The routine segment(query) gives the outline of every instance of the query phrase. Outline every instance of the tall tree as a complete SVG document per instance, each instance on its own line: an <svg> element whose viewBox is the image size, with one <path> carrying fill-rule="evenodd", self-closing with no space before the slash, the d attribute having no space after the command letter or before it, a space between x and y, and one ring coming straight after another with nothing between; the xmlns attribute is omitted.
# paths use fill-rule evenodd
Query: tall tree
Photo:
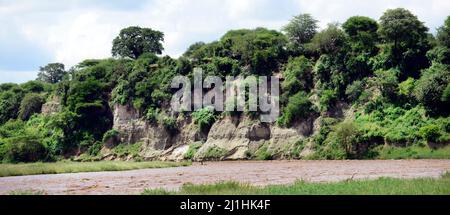
<svg viewBox="0 0 450 215"><path fill-rule="evenodd" d="M144 53L148 53L161 54L164 49L162 43L164 40L164 33L147 28L143 28L135 26L133 26L121 30L120 34L113 40L113 44L112 51L113 56L128 57L136 59Z"/></svg>
<svg viewBox="0 0 450 215"><path fill-rule="evenodd" d="M43 67L40 67L40 71L38 74L38 78L36 79L45 82L54 84L59 82L63 80L63 77L68 73L65 71L65 67L64 64L60 63L51 63Z"/></svg>
<svg viewBox="0 0 450 215"><path fill-rule="evenodd" d="M361 16L355 16L350 18L344 23L342 27L349 37L349 39L351 50L348 54L346 65L349 71L353 73L354 78L361 78L371 74L370 58L374 56L378 53L378 49L376 45L378 41L378 36L377 32L378 28L378 25L376 21L370 18Z"/></svg>
<svg viewBox="0 0 450 215"><path fill-rule="evenodd" d="M283 30L286 34L292 46L296 49L302 49L303 44L309 43L317 32L318 24L317 26L318 21L313 18L310 14L300 14L302 15L294 16L293 18L287 25L283 27Z"/></svg>
<svg viewBox="0 0 450 215"><path fill-rule="evenodd" d="M354 48L363 50L368 49L370 50L374 48L377 41L377 35L378 25L376 21L370 18L361 16L355 16L348 19L342 26L345 32L349 35L350 39L353 44Z"/></svg>
<svg viewBox="0 0 450 215"><path fill-rule="evenodd" d="M385 67L398 67L401 71L402 80L407 78L405 77L412 76L418 77L420 70L429 66L426 56L426 52L431 48L428 42L428 34L427 36L428 29L416 16L406 9L400 8L396 9L391 9L386 11L380 19L380 26L379 33L381 37L388 45L384 48L385 52Z"/></svg>

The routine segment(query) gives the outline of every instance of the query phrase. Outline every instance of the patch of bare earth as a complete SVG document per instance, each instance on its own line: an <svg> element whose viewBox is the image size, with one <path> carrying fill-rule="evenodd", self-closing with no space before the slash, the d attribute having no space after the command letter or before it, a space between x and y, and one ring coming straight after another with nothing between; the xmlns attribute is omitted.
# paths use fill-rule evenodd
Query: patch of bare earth
<svg viewBox="0 0 450 215"><path fill-rule="evenodd" d="M12 191L25 190L43 191L47 194L94 194L139 194L145 189L163 188L171 190L176 190L185 183L204 184L225 181L234 181L256 185L288 184L293 183L297 180L302 180L314 182L328 182L352 179L356 180L363 179L372 179L381 177L408 178L439 177L446 172L450 172L450 160L379 160L375 161L285 161L211 162L201 165L196 163L191 166L159 169L150 169L116 172L77 173L73 174L25 176L0 178L0 194L7 194Z"/></svg>

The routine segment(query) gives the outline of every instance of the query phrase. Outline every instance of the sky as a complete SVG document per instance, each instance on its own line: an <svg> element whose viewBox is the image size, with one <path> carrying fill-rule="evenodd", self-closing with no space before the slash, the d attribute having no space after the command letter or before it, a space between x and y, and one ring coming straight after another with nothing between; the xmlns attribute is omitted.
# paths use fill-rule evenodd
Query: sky
<svg viewBox="0 0 450 215"><path fill-rule="evenodd" d="M450 15L450 1L446 0L335 0L175 0L18 0L0 0L0 83L22 83L36 78L40 66L55 62L65 63L67 69L85 59L95 59L111 57L112 40L116 37L121 29L130 26L148 27L165 33L164 54L177 58L192 44L199 41L210 42L218 39L226 32L231 29L264 27L279 30L295 15L309 13L319 20L321 28L332 22L343 22L353 15L367 16L378 20L387 9L402 7L412 11L434 33L438 27L442 25L446 17Z"/></svg>

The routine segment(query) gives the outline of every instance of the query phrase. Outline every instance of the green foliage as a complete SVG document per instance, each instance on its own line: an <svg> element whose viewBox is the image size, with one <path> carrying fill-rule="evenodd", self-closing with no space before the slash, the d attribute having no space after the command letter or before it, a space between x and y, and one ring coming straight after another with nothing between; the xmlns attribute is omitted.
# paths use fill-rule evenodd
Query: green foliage
<svg viewBox="0 0 450 215"><path fill-rule="evenodd" d="M390 144L402 146L419 143L423 140L423 136L420 132L420 129L428 125L437 124L442 124L443 133L445 130L445 123L440 120L431 119L427 117L425 109L422 107L418 106L408 110L403 109L399 107L390 106L380 110L374 111L367 115L364 114L357 117L355 122L360 126L366 140L373 140L382 139Z"/></svg>
<svg viewBox="0 0 450 215"><path fill-rule="evenodd" d="M343 24L343 28L349 37L350 47L351 45L351 51L347 55L346 66L353 76L357 78L362 78L367 76L371 74L371 63L370 59L378 53L378 48L376 47L378 40L378 33L377 35L378 26L377 22L367 17L355 16L350 18Z"/></svg>
<svg viewBox="0 0 450 215"><path fill-rule="evenodd" d="M197 142L189 145L189 149L188 150L184 156L184 159L191 160L192 160L198 151L202 146L203 144L201 142Z"/></svg>
<svg viewBox="0 0 450 215"><path fill-rule="evenodd" d="M380 19L380 26L379 33L383 41L387 44L383 50L382 55L386 55L382 58L383 70L392 67L397 67L401 70L400 79L405 80L408 76L417 77L420 70L428 66L428 61L425 55L430 48L427 34L428 28L424 26L423 22L419 21L417 17L408 10L401 8L387 10Z"/></svg>
<svg viewBox="0 0 450 215"><path fill-rule="evenodd" d="M208 148L206 152L202 155L202 159L205 160L218 160L223 158L228 152L228 151L222 148L221 148L214 146L209 148Z"/></svg>
<svg viewBox="0 0 450 215"><path fill-rule="evenodd" d="M357 80L358 81L354 81L352 84L348 85L346 90L345 93L348 99L349 100L353 102L358 100L363 93L364 91L365 84L363 81Z"/></svg>
<svg viewBox="0 0 450 215"><path fill-rule="evenodd" d="M175 118L171 116L163 115L159 118L159 123L168 131L171 133L174 133L178 131L177 124L177 122Z"/></svg>
<svg viewBox="0 0 450 215"><path fill-rule="evenodd" d="M19 86L27 93L36 93L51 92L53 89L53 85L45 82L39 81L29 81Z"/></svg>
<svg viewBox="0 0 450 215"><path fill-rule="evenodd" d="M281 88L285 96L291 96L295 94L300 91L310 91L312 87L313 81L313 76L312 72L313 68L311 61L303 56L295 58L289 59L288 63L285 68L283 74L285 81L281 83Z"/></svg>
<svg viewBox="0 0 450 215"><path fill-rule="evenodd" d="M284 35L276 31L263 28L259 28L252 30L245 29L237 30L233 30L228 32L221 38L220 42L228 56L240 61L243 66L250 66L250 72L259 75L264 75L271 74L272 71L277 68L280 62L284 60L285 56L284 47L286 43L286 39Z"/></svg>
<svg viewBox="0 0 450 215"><path fill-rule="evenodd" d="M113 56L129 57L135 59L139 57L143 54L148 52L150 53L161 54L163 50L162 42L164 41L164 35L162 32L153 30L149 28L141 28L136 26L132 26L121 30L119 36L116 37L113 42L112 52Z"/></svg>
<svg viewBox="0 0 450 215"><path fill-rule="evenodd" d="M450 134L449 134L440 126L435 124L431 124L420 128L419 132L422 137L429 142L436 143L448 143L450 140Z"/></svg>
<svg viewBox="0 0 450 215"><path fill-rule="evenodd" d="M322 139L324 134L326 134L326 139L324 139L322 145L316 145L317 151L313 155L308 158L312 159L338 159L336 160L351 158L358 158L362 156L359 149L361 144L365 144L362 141L362 133L359 129L357 123L350 121L345 121L331 127L325 126L321 131Z"/></svg>
<svg viewBox="0 0 450 215"><path fill-rule="evenodd" d="M142 144L143 143L136 143L134 144L120 144L111 150L112 155L117 156L115 157L122 158L131 157L134 159L140 159L140 157L139 153L141 152Z"/></svg>
<svg viewBox="0 0 450 215"><path fill-rule="evenodd" d="M410 98L412 96L415 86L415 79L414 79L410 77L405 81L404 81L398 85L399 90L399 94L408 97L406 98Z"/></svg>
<svg viewBox="0 0 450 215"><path fill-rule="evenodd" d="M23 121L10 121L0 127L0 159L9 162L26 162L47 161L47 150L45 146L42 142L42 135L36 128L29 126Z"/></svg>
<svg viewBox="0 0 450 215"><path fill-rule="evenodd" d="M258 160L271 160L273 159L273 155L270 151L269 149L269 145L268 144L264 144L257 150L256 151L254 155L254 158Z"/></svg>
<svg viewBox="0 0 450 215"><path fill-rule="evenodd" d="M337 94L334 90L323 90L325 91L320 92L320 111L325 112L326 112L330 111L333 106L334 106L338 99Z"/></svg>
<svg viewBox="0 0 450 215"><path fill-rule="evenodd" d="M52 63L40 68L40 73L39 71L37 80L53 84L57 83L63 80L64 76L66 76L67 72L66 73L64 64L58 63Z"/></svg>
<svg viewBox="0 0 450 215"><path fill-rule="evenodd" d="M14 84L3 84L1 85L0 86L0 124L2 124L6 122L11 119L16 119L19 111L21 101L23 97L23 91L18 85Z"/></svg>
<svg viewBox="0 0 450 215"><path fill-rule="evenodd" d="M443 114L448 113L448 109L449 101L442 101L441 99L443 96L446 89L450 82L450 71L448 65L438 64L433 64L430 68L423 71L421 78L417 81L416 86L414 92L414 96L432 112L435 113L441 113Z"/></svg>
<svg viewBox="0 0 450 215"><path fill-rule="evenodd" d="M450 48L442 46L438 46L427 52L427 58L434 63L449 64L450 64Z"/></svg>
<svg viewBox="0 0 450 215"><path fill-rule="evenodd" d="M448 16L443 26L439 28L438 28L436 37L437 37L438 44L445 47L450 48L450 16Z"/></svg>
<svg viewBox="0 0 450 215"><path fill-rule="evenodd" d="M398 75L399 71L394 69L390 69L392 70L379 70L375 71L375 78L371 79L369 84L379 89L384 97L390 99L395 99L396 93L397 95L398 79Z"/></svg>
<svg viewBox="0 0 450 215"><path fill-rule="evenodd" d="M343 49L346 44L347 39L344 31L341 30L337 24L329 24L327 28L324 30L316 34L312 40L310 46L309 44L309 49L310 49L321 54L334 54Z"/></svg>
<svg viewBox="0 0 450 215"><path fill-rule="evenodd" d="M199 126L200 131L205 132L207 133L211 126L213 125L217 118L212 108L207 107L192 113L192 116L195 124Z"/></svg>
<svg viewBox="0 0 450 215"><path fill-rule="evenodd" d="M322 183L324 182L315 183L299 181L291 185L272 185L263 187L235 182L222 182L215 184L196 185L192 184L184 184L179 191L167 191L162 189L152 190L145 190L142 195L234 195L448 195L450 192L450 181L449 176L444 174L441 178L435 179L426 178L420 179L404 179L382 178L374 180L350 180L338 182Z"/></svg>
<svg viewBox="0 0 450 215"><path fill-rule="evenodd" d="M448 113L448 108L445 107L450 103L441 100L442 97L447 87L450 82L450 71L448 65L440 64L433 64L430 68L423 71L422 76L417 82L416 87L414 91L414 96L421 102L428 107L431 111L438 112Z"/></svg>
<svg viewBox="0 0 450 215"><path fill-rule="evenodd" d="M54 174L74 173L87 172L119 171L133 170L140 169L163 168L177 167L184 166L188 166L192 164L189 162L172 162L154 161L148 162L112 161L90 162L76 162L62 161L64 162L40 163L14 164L0 164L0 177L14 176L31 175Z"/></svg>
<svg viewBox="0 0 450 215"><path fill-rule="evenodd" d="M114 129L107 131L103 136L102 142L105 144L113 143L112 144L114 145L119 143L120 141L120 132Z"/></svg>
<svg viewBox="0 0 450 215"><path fill-rule="evenodd" d="M310 116L310 114L315 113L313 109L312 104L308 98L308 96L304 91L303 93L302 91L298 93L289 98L289 101L283 112L283 113L282 117L278 120L278 123L283 126L289 126L296 121Z"/></svg>
<svg viewBox="0 0 450 215"><path fill-rule="evenodd" d="M33 93L30 93L26 95L25 96L21 102L20 108L19 109L18 118L21 119L25 121L29 119L33 114L40 113L41 109L42 106L45 102L44 98L41 95Z"/></svg>
<svg viewBox="0 0 450 215"><path fill-rule="evenodd" d="M310 42L317 32L318 24L317 26L318 21L313 18L310 14L302 14L293 17L287 25L283 27L283 31L286 32L286 36L288 37L290 43L290 47L293 49L294 53L301 53L304 49L304 45Z"/></svg>
<svg viewBox="0 0 450 215"><path fill-rule="evenodd" d="M384 159L389 160L396 159L394 160L403 159L449 159L450 155L450 147L448 147L437 149L432 149L428 147L419 146L405 147L382 146L378 146L371 150L377 156L371 159Z"/></svg>

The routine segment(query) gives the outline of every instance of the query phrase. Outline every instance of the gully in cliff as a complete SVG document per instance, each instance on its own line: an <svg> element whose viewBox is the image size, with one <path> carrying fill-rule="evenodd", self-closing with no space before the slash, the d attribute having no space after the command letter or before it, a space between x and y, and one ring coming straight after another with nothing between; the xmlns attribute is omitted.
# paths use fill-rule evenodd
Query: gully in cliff
<svg viewBox="0 0 450 215"><path fill-rule="evenodd" d="M208 76L203 81L203 71L199 68L194 69L193 87L190 79L185 76L178 76L173 79L171 85L173 89L179 89L172 98L171 105L173 111L178 112L195 111L204 108L212 108L217 111L236 111L241 112L245 111L252 112L261 112L261 121L270 123L275 121L280 116L279 101L279 94L280 88L279 79L275 76L270 77L270 86L268 86L268 77L264 76L249 76L245 77L239 76L237 77L227 76L225 82L220 77L214 76Z"/></svg>

